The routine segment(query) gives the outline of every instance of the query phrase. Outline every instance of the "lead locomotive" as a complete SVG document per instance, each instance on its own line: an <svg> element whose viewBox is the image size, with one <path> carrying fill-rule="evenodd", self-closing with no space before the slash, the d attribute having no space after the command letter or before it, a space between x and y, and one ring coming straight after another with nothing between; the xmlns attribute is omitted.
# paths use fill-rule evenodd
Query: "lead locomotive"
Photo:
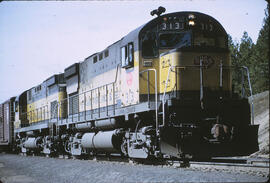
<svg viewBox="0 0 270 183"><path fill-rule="evenodd" d="M72 65L66 68L63 74L54 75L38 85L9 100L10 114L16 117L9 119L11 134L8 140L10 145L15 145L20 152L27 153L43 153L48 155L63 154L69 154L74 156L118 153L131 158L139 159L171 157L175 158L247 155L258 150L258 126L251 124L250 105L244 95L239 95L232 90L232 72L236 71L231 65L228 47L228 37L226 32L219 22L210 16L197 12L179 12L161 15L165 9L161 7L150 14L158 14L156 18L134 30L121 39L103 50L88 57L83 61ZM240 67L239 70L244 74L248 74L247 67Z"/></svg>

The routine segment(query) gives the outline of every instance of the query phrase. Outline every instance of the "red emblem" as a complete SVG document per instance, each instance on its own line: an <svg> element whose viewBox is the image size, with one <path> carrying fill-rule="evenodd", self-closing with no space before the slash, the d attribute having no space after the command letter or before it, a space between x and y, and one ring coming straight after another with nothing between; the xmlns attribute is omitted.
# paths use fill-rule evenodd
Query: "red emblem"
<svg viewBox="0 0 270 183"><path fill-rule="evenodd" d="M132 73L127 73L126 77L127 85L130 86L132 85L133 78Z"/></svg>

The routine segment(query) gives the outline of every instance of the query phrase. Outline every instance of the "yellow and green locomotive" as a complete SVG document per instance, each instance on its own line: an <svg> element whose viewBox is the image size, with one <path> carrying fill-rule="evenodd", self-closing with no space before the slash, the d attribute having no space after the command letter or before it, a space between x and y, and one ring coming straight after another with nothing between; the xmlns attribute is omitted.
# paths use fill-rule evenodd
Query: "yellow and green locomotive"
<svg viewBox="0 0 270 183"><path fill-rule="evenodd" d="M101 153L109 154L117 152L131 158L172 157L177 158L192 157L246 155L258 150L257 135L259 126L252 124L250 108L247 98L234 92L232 86L232 69L228 47L228 35L220 23L212 17L198 12L179 12L162 15L163 7L154 11L158 16L149 22L137 28L118 41L103 50L88 57L83 61L72 65L66 68L63 74L56 75L46 80L42 84L27 91L16 98L15 102L15 136L18 148L27 153L34 152L49 154L69 154L74 156L91 155ZM248 71L245 67L241 67L244 71Z"/></svg>

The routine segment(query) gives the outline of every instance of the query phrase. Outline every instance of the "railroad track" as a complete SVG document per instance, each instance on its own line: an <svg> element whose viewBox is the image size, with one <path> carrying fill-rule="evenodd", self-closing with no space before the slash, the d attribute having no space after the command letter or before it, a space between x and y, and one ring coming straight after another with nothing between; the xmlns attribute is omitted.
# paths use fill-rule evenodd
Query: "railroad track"
<svg viewBox="0 0 270 183"><path fill-rule="evenodd" d="M233 157L215 157L208 161L192 161L189 163L198 164L204 164L208 165L208 164L224 166L237 166L250 167L254 167L269 168L269 158L251 158Z"/></svg>
<svg viewBox="0 0 270 183"><path fill-rule="evenodd" d="M186 167L202 171L218 171L231 173L230 172L236 173L235 172L254 175L258 175L264 177L268 177L269 179L269 159L265 158L261 159L262 158L256 159L258 158L246 159L238 158L228 159L230 158L222 159L225 161L221 162L222 158L218 159L213 159L210 161L189 161L188 165L186 165ZM178 163L180 162L178 161L174 161L170 163L170 165L177 168L180 167L185 167L185 164Z"/></svg>
<svg viewBox="0 0 270 183"><path fill-rule="evenodd" d="M65 155L67 156L60 156L52 157L50 158L71 159L75 159L85 161L83 160L90 161L95 161L103 163L111 163L128 164L134 166L138 166L147 165L156 166L164 168L184 168L199 171L204 171L209 172L213 171L222 172L234 173L236 172L242 174L249 174L254 176L269 177L269 158L254 158L232 157L225 157L213 158L210 160L200 160L195 161L195 160L188 161L178 160L174 159L174 160L167 159L151 161L142 160L140 161L123 157L117 154L112 154L111 156L107 156L105 155L82 157L76 157ZM38 155L37 156L44 157L44 155ZM27 155L28 156L36 156L36 155Z"/></svg>
<svg viewBox="0 0 270 183"><path fill-rule="evenodd" d="M192 160L188 161L178 160L172 160L168 159L162 160L149 161L145 160L136 160L123 157L117 154L112 154L111 156L101 155L97 156L85 157L77 157L65 155L65 156L54 157L54 158L69 159L77 159L94 161L103 162L114 162L127 164L138 165L140 164L145 165L153 165L165 167L184 168L193 168L216 170L227 170L240 171L259 172L265 176L269 176L269 158L253 158L231 157L221 157L213 158L210 160L205 161L201 160ZM36 156L34 155L27 155L30 156Z"/></svg>
<svg viewBox="0 0 270 183"><path fill-rule="evenodd" d="M230 163L214 162L195 162L191 161L190 164L195 165L209 165L222 166L233 167L231 166L240 167L252 167L261 168L265 168L269 169L269 165L265 165L251 164L245 163L247 164L243 163ZM265 164L268 162L264 162Z"/></svg>

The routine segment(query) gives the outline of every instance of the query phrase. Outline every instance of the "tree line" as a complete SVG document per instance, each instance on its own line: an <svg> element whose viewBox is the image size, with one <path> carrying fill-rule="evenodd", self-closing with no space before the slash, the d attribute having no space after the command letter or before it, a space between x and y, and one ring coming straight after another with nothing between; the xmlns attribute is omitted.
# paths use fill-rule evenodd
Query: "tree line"
<svg viewBox="0 0 270 183"><path fill-rule="evenodd" d="M265 11L265 16L263 21L263 25L259 33L258 38L256 43L253 43L252 39L249 37L247 32L244 32L240 42L236 41L233 41L230 35L228 37L228 46L229 46L232 65L238 67L243 65L248 67L250 74L251 83L253 91L253 94L259 93L264 91L269 90L269 3ZM233 72L233 80L232 80L234 87L235 91L241 91L242 85L242 74L240 70L235 71L237 72ZM245 74L245 80L244 85L246 89L248 89L247 76ZM246 90L247 95L249 95L248 90Z"/></svg>

